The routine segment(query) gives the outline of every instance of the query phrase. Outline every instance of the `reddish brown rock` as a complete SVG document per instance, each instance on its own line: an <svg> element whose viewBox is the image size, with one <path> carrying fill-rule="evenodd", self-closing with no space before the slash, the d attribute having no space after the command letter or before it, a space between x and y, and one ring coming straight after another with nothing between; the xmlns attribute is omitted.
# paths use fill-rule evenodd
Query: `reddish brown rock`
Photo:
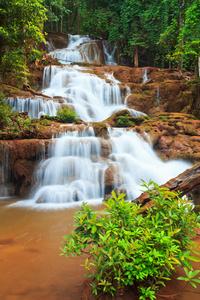
<svg viewBox="0 0 200 300"><path fill-rule="evenodd" d="M59 32L48 32L47 36L45 38L55 49L59 49L66 48L68 45L68 34Z"/></svg>
<svg viewBox="0 0 200 300"><path fill-rule="evenodd" d="M193 167L184 171L184 172L180 174L176 177L170 180L161 186L162 187L169 189L171 191L180 193L179 196L181 197L192 191L193 189L198 188L198 187L200 183L200 164L198 164ZM136 202L136 203L144 205L151 200L149 194L149 193L144 192L146 193L143 193L137 198L132 201Z"/></svg>
<svg viewBox="0 0 200 300"><path fill-rule="evenodd" d="M105 174L105 184L108 188L108 186L112 188L115 185L121 185L122 183L122 179L121 181L119 170L117 166L113 164L111 165L106 169Z"/></svg>
<svg viewBox="0 0 200 300"><path fill-rule="evenodd" d="M26 197L29 195L31 187L31 181L34 169L34 161L29 160L25 159L19 159L15 162L13 170L15 178L15 179L18 183L19 191L17 191L17 195L18 193L20 197Z"/></svg>
<svg viewBox="0 0 200 300"><path fill-rule="evenodd" d="M106 158L106 159L108 158L110 154L112 149L112 145L110 141L111 140L106 140L102 139L100 140L101 150L101 156L102 158Z"/></svg>

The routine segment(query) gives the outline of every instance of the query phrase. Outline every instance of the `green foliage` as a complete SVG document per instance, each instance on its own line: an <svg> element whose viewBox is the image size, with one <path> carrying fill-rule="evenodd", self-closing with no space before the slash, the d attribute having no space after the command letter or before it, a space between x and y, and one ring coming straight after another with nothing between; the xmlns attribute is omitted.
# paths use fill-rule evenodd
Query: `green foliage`
<svg viewBox="0 0 200 300"><path fill-rule="evenodd" d="M6 103L5 104L5 99L4 95L0 94L0 128L3 128L3 126L8 125L10 121L11 107L11 106Z"/></svg>
<svg viewBox="0 0 200 300"><path fill-rule="evenodd" d="M56 117L57 115L57 121L65 123L72 123L76 121L76 120L80 118L79 117L75 112L73 109L68 109L65 107L62 108L57 110Z"/></svg>
<svg viewBox="0 0 200 300"><path fill-rule="evenodd" d="M155 294L161 284L165 286L165 280L170 280L171 273L175 271L177 267L183 266L185 271L186 276L178 278L194 285L200 282L196 277L200 271L194 271L191 265L190 261L200 261L200 259L192 254L200 254L195 250L196 246L191 239L193 235L193 228L199 226L198 223L200 219L192 210L191 204L180 198L177 193L174 193L165 188L160 188L157 184L150 182L149 184L143 183L143 187L147 189L154 205L143 211L140 205L124 201L124 193L117 198L114 192L112 192L114 199L110 198L107 203L103 203L106 207L101 214L84 203L81 210L76 213L74 219L76 230L71 234L64 237L62 252L66 257L77 255L87 254L88 258L85 261L84 267L89 271L87 275L91 280L91 285L96 296L99 290L114 295L117 289L122 289L126 286L135 286L140 294L140 299L144 300L148 298L155 299Z"/></svg>
<svg viewBox="0 0 200 300"><path fill-rule="evenodd" d="M130 120L130 116L127 114L128 115L118 117L116 124L118 127L130 127L134 126L134 123Z"/></svg>
<svg viewBox="0 0 200 300"><path fill-rule="evenodd" d="M11 51L6 51L2 59L2 63L1 68L3 74L7 72L9 72L10 78L11 79L15 81L17 86L22 86L23 82L28 79L27 78L28 74L28 70L26 66L26 60L24 55L22 55L22 52L17 50L18 51L15 50Z"/></svg>
<svg viewBox="0 0 200 300"><path fill-rule="evenodd" d="M43 31L43 21L46 20L45 9L42 4L43 0L31 0L27 1L21 0L1 0L0 3L0 68L5 78L9 72L9 77L14 80L14 84L19 86L23 80L26 80L28 74L27 65L28 59L32 62L37 58L40 58L39 52L36 48L37 44L45 41L42 31Z"/></svg>
<svg viewBox="0 0 200 300"><path fill-rule="evenodd" d="M39 121L40 125L46 126L50 126L51 124L51 122L47 119L42 119Z"/></svg>
<svg viewBox="0 0 200 300"><path fill-rule="evenodd" d="M52 121L56 119L56 117L52 116L51 116L48 114L46 114L45 117L45 119Z"/></svg>
<svg viewBox="0 0 200 300"><path fill-rule="evenodd" d="M1 130L0 137L3 137L3 133L5 133L7 138L7 133L11 139L12 138L19 137L17 138L23 137L23 135L29 134L33 133L35 129L37 129L36 123L35 125L33 121L33 120L29 118L29 116L25 114L21 114L16 111L13 112L11 111L12 107L8 104L5 101L4 95L0 95L0 128Z"/></svg>

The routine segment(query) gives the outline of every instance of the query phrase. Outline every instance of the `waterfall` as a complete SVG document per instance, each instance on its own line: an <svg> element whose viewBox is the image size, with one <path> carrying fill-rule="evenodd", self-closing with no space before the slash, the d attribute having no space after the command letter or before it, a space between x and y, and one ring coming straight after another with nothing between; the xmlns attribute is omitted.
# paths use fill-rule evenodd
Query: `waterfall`
<svg viewBox="0 0 200 300"><path fill-rule="evenodd" d="M57 109L61 107L60 103L56 101L50 100L46 100L42 98L38 97L34 98L24 98L16 97L14 98L9 98L5 101L12 106L12 111L24 112L28 112L29 117L32 118L39 118L43 115L47 114L51 116L55 116L56 114Z"/></svg>
<svg viewBox="0 0 200 300"><path fill-rule="evenodd" d="M104 196L106 189L110 188L110 193L112 189L117 187L126 191L128 200L134 199L140 195L141 191L141 179L146 181L153 180L158 184L162 184L182 172L191 165L188 163L181 161L162 162L157 156L148 142L146 142L136 133L131 130L119 129L109 129L110 140L108 141L111 145L108 157L101 158L102 148L102 139L95 137L92 127L89 127L80 132L76 130L72 132L68 132L56 139L49 149L49 153L48 158L41 161L36 171L34 178L35 183L32 191L31 200L21 201L15 204L21 206L28 206L44 208L57 208L68 207L81 204L84 200L93 203L99 203ZM111 166L113 167L113 172L112 176L114 181L111 186L106 186L111 183L106 182L105 175Z"/></svg>
<svg viewBox="0 0 200 300"><path fill-rule="evenodd" d="M135 199L141 192L141 179L146 181L153 180L158 184L162 184L181 173L187 168L192 167L189 163L181 161L162 162L157 156L149 143L144 141L135 131L120 128L108 129L108 140L95 136L93 128L88 125L82 125L82 129L77 129L75 125L70 132L62 133L54 139L49 148L47 158L43 158L35 171L32 193L29 200L19 202L15 205L30 205L36 207L60 207L72 205L86 201L93 203L101 201L105 194L117 187L126 191L128 200ZM87 122L100 122L119 110L128 109L133 116L142 116L146 114L127 108L126 99L130 93L128 86L122 94L120 87L120 82L114 78L113 74L104 74L105 79L97 77L84 68L64 64L62 67L57 66L45 67L44 72L42 93L52 97L60 97L63 104L72 106L81 119ZM40 97L24 99L16 98L7 100L17 111L28 111L30 117L34 118L44 114L55 115L57 108L61 106L57 99L47 100ZM67 49L56 50L50 55L59 57L60 61L68 60L79 61L88 55L90 39L88 36L69 36L69 44ZM143 83L147 82L147 69L143 69ZM110 63L112 59L107 56L105 60ZM103 47L108 49L105 42ZM85 48L87 53L82 53ZM107 50L103 52L112 53Z"/></svg>
<svg viewBox="0 0 200 300"><path fill-rule="evenodd" d="M86 73L81 72L71 67L67 66L63 68L58 68L58 71L53 73L53 76L51 72L51 78L49 86L43 90L43 93L51 97L59 96L67 99L64 103L71 104L76 112L83 120L87 122L94 121L101 121L107 118L115 112L121 110L126 109L130 109L123 102L123 98L121 92L119 82L115 80L113 76L110 80L111 82L107 84L106 80L100 78L92 74ZM141 112L135 112L135 116L141 115L139 116L145 115ZM129 93L129 89L127 89L126 93ZM131 110L134 116L133 110Z"/></svg>
<svg viewBox="0 0 200 300"><path fill-rule="evenodd" d="M145 68L146 69L142 69L143 81L142 83L145 84L143 83L147 82L148 79L147 74L147 69Z"/></svg>
<svg viewBox="0 0 200 300"><path fill-rule="evenodd" d="M44 68L43 83L43 88L42 93L53 98L54 97L62 97L62 104L73 106L74 109L81 119L87 122L96 121L101 121L109 117L114 113L120 110L128 109L133 116L142 116L146 114L128 108L126 104L123 100L123 98L130 94L130 90L127 86L124 96L120 89L120 82L115 79L112 74L104 74L110 83L106 82L106 80L89 73L82 72L70 66L59 67L57 66L49 66ZM13 107L13 111L23 112L27 111L30 118L38 118L42 115L48 114L52 116L56 116L56 110L61 107L60 100L50 100L39 97L33 98L27 98L25 99L17 97L18 98L10 98L6 100Z"/></svg>
<svg viewBox="0 0 200 300"><path fill-rule="evenodd" d="M113 48L109 42L107 41L96 40L92 40L89 36L84 36L76 35L74 36L69 34L68 39L69 43L67 48L63 49L60 49L50 52L50 56L51 55L59 60L63 64L69 64L73 62L99 63L104 63L104 61L106 65L116 65L116 58L115 60L116 52L116 47Z"/></svg>
<svg viewBox="0 0 200 300"><path fill-rule="evenodd" d="M117 164L121 178L121 186L117 185L114 187L119 187L126 191L128 199L134 199L141 194L141 179L147 182L151 180L155 181L159 185L163 184L169 180L185 170L190 164L182 161L162 162L160 158L156 155L152 148L150 144L142 139L138 134L134 132L129 130L115 129L110 130L110 136L112 144L112 151L110 155L110 159L111 159Z"/></svg>
<svg viewBox="0 0 200 300"><path fill-rule="evenodd" d="M49 53L55 50L55 49L51 41L46 41L46 46L45 44L47 53Z"/></svg>
<svg viewBox="0 0 200 300"><path fill-rule="evenodd" d="M39 183L38 191L33 195L33 200L36 202L63 203L77 201L84 201L92 199L103 198L105 187L104 180L105 164L100 155L101 152L99 139L94 136L93 127L79 132L78 131L68 132L56 141L55 145L53 145L51 150L52 154L49 158L41 162L36 175L36 188Z"/></svg>
<svg viewBox="0 0 200 300"><path fill-rule="evenodd" d="M117 49L117 47L114 47L114 49L108 41L103 41L103 46L104 54L105 64L108 65L117 65L116 55Z"/></svg>

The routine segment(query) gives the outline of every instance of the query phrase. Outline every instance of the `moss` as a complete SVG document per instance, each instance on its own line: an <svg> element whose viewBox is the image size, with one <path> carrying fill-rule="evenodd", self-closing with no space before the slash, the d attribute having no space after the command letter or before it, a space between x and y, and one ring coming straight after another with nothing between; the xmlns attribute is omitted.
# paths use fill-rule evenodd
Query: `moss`
<svg viewBox="0 0 200 300"><path fill-rule="evenodd" d="M151 92L147 90L143 92L145 93L143 94L147 95L151 95Z"/></svg>
<svg viewBox="0 0 200 300"><path fill-rule="evenodd" d="M142 94L132 94L134 97L140 99L144 97L144 95Z"/></svg>

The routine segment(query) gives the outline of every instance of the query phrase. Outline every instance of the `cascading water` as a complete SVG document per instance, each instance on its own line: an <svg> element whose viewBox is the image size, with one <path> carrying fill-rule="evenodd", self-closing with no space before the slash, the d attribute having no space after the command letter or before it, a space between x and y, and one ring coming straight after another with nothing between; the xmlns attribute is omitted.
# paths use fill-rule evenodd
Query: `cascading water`
<svg viewBox="0 0 200 300"><path fill-rule="evenodd" d="M38 190L34 196L33 199L38 202L53 202L62 203L76 201L85 201L91 199L102 198L104 195L104 174L106 166L102 160L100 154L100 149L101 151L99 140L94 135L93 128L90 128L81 132L76 131L67 133L58 139L52 150L53 155L48 159L42 161L37 172L37 180L40 184Z"/></svg>
<svg viewBox="0 0 200 300"><path fill-rule="evenodd" d="M49 86L43 90L43 93L51 97L59 96L63 98L65 104L71 104L79 116L86 122L95 121L101 121L107 118L115 112L121 110L126 109L130 110L131 114L137 116L141 116L145 114L128 108L123 102L123 96L120 90L119 82L114 79L112 75L109 75L109 79L110 83L108 83L103 79L89 73L81 72L71 67L58 68L54 66L51 73L51 67L46 67L44 74L44 80ZM130 93L128 88L127 88L126 94Z"/></svg>
<svg viewBox="0 0 200 300"><path fill-rule="evenodd" d="M106 42L108 41L103 41L104 58L106 66L107 65L117 65L116 58L117 47L115 47L113 48L110 43Z"/></svg>
<svg viewBox="0 0 200 300"><path fill-rule="evenodd" d="M142 69L143 80L143 84L146 83L148 79L147 74L147 69L145 68L146 69Z"/></svg>
<svg viewBox="0 0 200 300"><path fill-rule="evenodd" d="M75 36L68 34L68 47L64 49L55 50L50 53L53 57L57 58L62 64L69 64L73 62L100 63L104 62L107 65L112 65L116 64L115 55L116 57L116 48L114 48L106 41L96 40L92 40L89 36L85 36L75 35Z"/></svg>
<svg viewBox="0 0 200 300"><path fill-rule="evenodd" d="M53 204L57 207L71 203L80 203L83 201L98 199L102 200L104 193L116 187L122 188L126 190L128 199L133 199L139 195L141 191L141 179L148 181L151 179L160 184L176 176L187 168L191 166L189 163L179 161L163 162L157 157L149 143L146 142L134 132L130 130L120 129L109 129L108 132L110 139L105 141L101 138L95 137L93 129L85 125L85 129L81 131L76 130L63 134L52 143L52 147L49 150L49 158L42 160L35 174L36 181L32 193L32 200L19 203L18 205L36 204L41 207L46 207ZM111 74L104 74L108 81L81 70L76 67L68 66L61 67L53 66L45 68L44 75L43 94L53 97L57 96L61 97L64 104L71 105L84 121L88 122L101 121L107 118L114 112L124 109L129 109L126 105L126 98L130 93L130 89L127 87L125 95L121 93L119 83ZM68 49L74 56L67 57L67 50L63 51L59 50L59 55L60 61L67 59L73 59L76 63L77 48L83 41L89 39L88 37L81 38L77 36L70 39ZM113 181L111 185L106 182L110 167L118 171L113 176ZM141 116L145 114L133 110L129 110L132 115ZM107 149L107 156L101 157L103 147ZM143 75L144 80L148 79L146 70ZM51 101L56 103L60 105L57 101ZM38 116L42 113L39 111Z"/></svg>
<svg viewBox="0 0 200 300"><path fill-rule="evenodd" d="M6 102L12 106L12 111L24 112L28 112L29 117L32 118L39 118L43 115L47 114L51 116L55 116L56 114L57 109L60 108L60 104L58 101L48 100L48 101L42 98L38 97L33 99L34 98L27 98L23 99L18 97L14 98L8 98Z"/></svg>
<svg viewBox="0 0 200 300"><path fill-rule="evenodd" d="M159 88L157 88L156 93L157 103L159 107L160 105L160 95Z"/></svg>
<svg viewBox="0 0 200 300"><path fill-rule="evenodd" d="M119 129L110 130L110 136L112 144L112 151L109 158L113 160L117 166L119 171L121 185L116 186L114 187L119 187L126 191L127 195L127 199L134 199L141 194L141 179L147 182L151 180L155 181L158 185L165 183L170 179L174 177L185 170L185 169L191 165L182 161L172 161L164 163L158 157L153 150L149 143L144 141L138 134L129 130Z"/></svg>

